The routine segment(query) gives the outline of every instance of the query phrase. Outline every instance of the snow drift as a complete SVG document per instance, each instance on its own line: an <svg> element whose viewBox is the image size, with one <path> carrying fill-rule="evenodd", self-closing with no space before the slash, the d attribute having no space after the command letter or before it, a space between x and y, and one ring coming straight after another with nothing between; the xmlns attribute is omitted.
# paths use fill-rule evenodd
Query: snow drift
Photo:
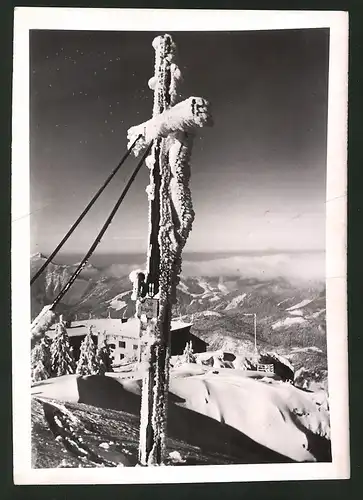
<svg viewBox="0 0 363 500"><path fill-rule="evenodd" d="M310 395L290 385L275 380L271 377L263 377L264 382L244 376L236 370L222 369L217 371L209 371L203 374L197 373L186 377L186 372L181 371L182 377L178 376L177 370L173 373L170 383L170 392L185 400L183 404L188 408L208 416L235 428L249 437L268 448L299 462L317 461L311 448L311 435L319 436L330 440L329 414L323 409L319 410L314 400Z"/></svg>
<svg viewBox="0 0 363 500"><path fill-rule="evenodd" d="M218 422L222 427L218 427L220 435L208 434L207 427L198 428L199 438L205 441L225 440L224 434L231 428L260 446L260 450L268 450L277 456L300 462L330 461L330 438L329 415L324 405L309 393L277 380L277 376L245 371L225 369L208 369L200 365L188 364L171 371L168 411L169 416L168 429L189 434L193 428L192 421L194 412ZM88 377L78 377L73 375L48 380L44 383L36 384L32 389L33 396L72 402L79 402L105 408L110 408L140 414L140 381L124 381L114 378L94 376ZM263 460L263 452L260 457L255 458L255 463Z"/></svg>

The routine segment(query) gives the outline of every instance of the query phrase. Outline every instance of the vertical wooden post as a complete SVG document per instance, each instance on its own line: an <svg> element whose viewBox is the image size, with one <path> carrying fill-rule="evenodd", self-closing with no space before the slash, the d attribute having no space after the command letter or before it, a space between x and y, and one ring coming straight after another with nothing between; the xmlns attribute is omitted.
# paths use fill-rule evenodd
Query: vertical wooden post
<svg viewBox="0 0 363 500"><path fill-rule="evenodd" d="M147 161L150 172L150 186L152 194L149 198L149 235L146 278L144 292L138 300L137 309L140 320L141 336L141 363L145 370L142 389L140 431L139 463L143 465L162 465L164 455L169 374L171 306L170 301L165 283L170 272L164 265L168 260L167 250L160 240L160 220L164 218L166 208L162 198L169 195L165 191L168 187L169 166L166 156L166 139L159 138L154 141L151 153ZM153 117L168 109L174 103L170 91L172 78L171 73L171 63L173 47L173 43L169 34L155 38L153 44L155 51L155 74L148 84L154 92Z"/></svg>
<svg viewBox="0 0 363 500"><path fill-rule="evenodd" d="M149 229L146 272L132 272L130 278L134 285L132 297L136 302L136 313L140 321L140 359L139 366L143 373L141 405L139 459L140 465L160 465L164 462L169 376L171 307L176 300L176 290L181 270L181 254L192 226L194 214L189 186L190 170L189 162L192 140L191 129L213 123L210 120L209 104L203 98L193 97L176 105L177 95L177 85L181 77L180 71L174 61L175 46L169 34L154 39L153 44L155 51L155 74L149 81L149 86L154 92L153 119L128 131L129 138L136 132L147 142L147 128L151 121L158 123L157 116L165 112L163 119L171 132L162 134L160 130L155 134L150 155L145 160L150 172L150 181L147 191L149 199Z"/></svg>

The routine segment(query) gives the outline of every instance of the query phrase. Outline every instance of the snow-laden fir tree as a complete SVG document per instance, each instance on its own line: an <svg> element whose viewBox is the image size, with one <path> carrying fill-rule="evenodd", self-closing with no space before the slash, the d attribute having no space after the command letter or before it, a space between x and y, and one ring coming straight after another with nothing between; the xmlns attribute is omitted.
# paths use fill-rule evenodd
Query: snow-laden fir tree
<svg viewBox="0 0 363 500"><path fill-rule="evenodd" d="M35 345L31 352L31 378L32 382L37 382L49 378L52 374L51 363L50 340L48 337L43 337L39 343Z"/></svg>
<svg viewBox="0 0 363 500"><path fill-rule="evenodd" d="M196 361L192 345L192 344L191 340L190 342L187 342L183 353L184 362L187 363L195 363Z"/></svg>
<svg viewBox="0 0 363 500"><path fill-rule="evenodd" d="M98 373L98 365L96 357L96 347L93 341L92 336L92 327L90 327L84 339L81 344L80 350L80 354L79 359L77 365L76 373L80 375L92 375Z"/></svg>
<svg viewBox="0 0 363 500"><path fill-rule="evenodd" d="M102 342L97 350L96 356L97 370L97 374L103 375L107 372L113 372L112 363L113 362L112 355L112 351L110 346L107 341L105 335Z"/></svg>
<svg viewBox="0 0 363 500"><path fill-rule="evenodd" d="M60 376L75 373L76 364L74 359L73 350L69 342L69 338L66 330L65 323L62 321L57 324L56 330L56 334L51 345L51 355L52 371L55 376Z"/></svg>

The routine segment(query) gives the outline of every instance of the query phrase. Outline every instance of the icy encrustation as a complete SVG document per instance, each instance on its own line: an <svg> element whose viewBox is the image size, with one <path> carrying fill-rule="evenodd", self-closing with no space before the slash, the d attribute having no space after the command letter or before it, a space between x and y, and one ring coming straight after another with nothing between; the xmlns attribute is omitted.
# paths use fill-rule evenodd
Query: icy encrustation
<svg viewBox="0 0 363 500"><path fill-rule="evenodd" d="M139 460L141 465L161 465L165 457L165 444L168 388L169 382L170 336L171 308L176 299L176 289L180 276L183 250L192 227L195 216L189 184L190 178L190 159L194 130L207 125L212 125L209 103L204 98L194 97L178 102L178 88L181 81L181 73L175 59L175 44L169 34L154 38L153 45L155 52L155 69L153 77L149 81L149 87L154 93L153 117L146 122L130 128L128 132L129 144L142 135L134 151L136 155L152 142L151 152L146 161L150 174L150 182L146 189L149 202L149 223L147 261L146 271L133 272L130 277L134 285L133 298L136 302L137 315L140 321L140 367L144 372L141 405L140 438Z"/></svg>

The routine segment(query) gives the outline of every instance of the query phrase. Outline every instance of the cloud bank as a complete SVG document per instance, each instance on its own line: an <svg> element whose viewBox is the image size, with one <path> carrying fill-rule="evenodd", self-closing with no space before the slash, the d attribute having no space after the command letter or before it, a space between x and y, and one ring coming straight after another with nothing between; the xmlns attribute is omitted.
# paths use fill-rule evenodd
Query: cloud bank
<svg viewBox="0 0 363 500"><path fill-rule="evenodd" d="M243 276L261 279L270 279L281 277L294 281L309 282L314 281L323 281L325 278L325 253L284 253L269 255L244 255L234 256L212 260L207 260L194 262L189 260L183 261L182 272L184 276L199 276L203 275L212 276L216 275L231 276Z"/></svg>
<svg viewBox="0 0 363 500"><path fill-rule="evenodd" d="M191 254L187 255L182 264L182 275L186 277L205 276L239 276L264 280L275 279L281 277L293 282L305 283L308 285L313 282L321 282L325 281L325 252L317 252L285 253L284 252L271 254L221 256L217 258L212 253L210 259L206 254L204 259L193 259ZM106 275L114 277L122 277L129 274L131 271L140 267L140 262L131 262L123 264L114 264L108 267L103 271Z"/></svg>

